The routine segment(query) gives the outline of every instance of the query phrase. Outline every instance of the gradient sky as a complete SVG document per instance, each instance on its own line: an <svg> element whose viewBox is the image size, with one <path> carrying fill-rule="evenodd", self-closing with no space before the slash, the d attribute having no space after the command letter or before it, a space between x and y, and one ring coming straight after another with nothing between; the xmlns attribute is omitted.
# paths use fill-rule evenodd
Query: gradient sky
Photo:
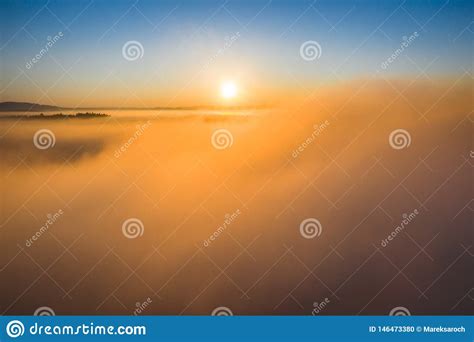
<svg viewBox="0 0 474 342"><path fill-rule="evenodd" d="M234 80L239 88L239 96L232 104L271 104L285 95L312 90L321 85L368 77L415 78L423 72L430 77L454 77L472 69L473 42L472 35L473 6L471 1L265 1L126 1L119 0L53 1L10 1L0 0L1 101L23 101L64 106L111 106L124 107L208 105L226 103L219 96L219 86L223 80ZM322 57L313 61L304 61L300 55L300 45L309 40L317 41L322 47ZM131 40L139 41L144 47L143 58L128 62L122 55L122 45ZM405 38L417 31L419 35L402 54L384 70L380 66L400 45ZM38 62L28 69L26 65L59 31L64 34ZM239 37L230 47L225 48L227 40L238 32Z"/></svg>

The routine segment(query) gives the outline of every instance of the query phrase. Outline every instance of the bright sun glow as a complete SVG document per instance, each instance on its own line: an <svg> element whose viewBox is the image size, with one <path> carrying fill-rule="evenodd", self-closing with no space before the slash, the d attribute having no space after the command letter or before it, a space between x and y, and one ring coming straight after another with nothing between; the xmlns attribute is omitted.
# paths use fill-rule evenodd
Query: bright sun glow
<svg viewBox="0 0 474 342"><path fill-rule="evenodd" d="M235 97L237 93L237 89L235 84L232 82L226 82L221 85L221 96L227 99L233 98Z"/></svg>

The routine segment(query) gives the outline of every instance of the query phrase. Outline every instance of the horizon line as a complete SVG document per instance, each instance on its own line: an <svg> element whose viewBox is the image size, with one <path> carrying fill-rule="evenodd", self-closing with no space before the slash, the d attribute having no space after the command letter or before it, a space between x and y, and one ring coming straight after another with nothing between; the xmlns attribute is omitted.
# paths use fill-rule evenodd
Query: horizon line
<svg viewBox="0 0 474 342"><path fill-rule="evenodd" d="M71 107L67 107L29 102L5 101L0 103L0 112L27 111L31 111L36 112L41 111L48 112L60 110L95 110L99 109L108 110L202 110L230 110L253 109L261 109L272 108L272 106L267 104L249 105L202 105L180 106L161 106L139 107L119 107L103 106ZM10 105L14 106L17 105L17 107L9 108L3 107L6 105ZM20 108L22 105L30 108ZM41 107L36 109L35 107Z"/></svg>

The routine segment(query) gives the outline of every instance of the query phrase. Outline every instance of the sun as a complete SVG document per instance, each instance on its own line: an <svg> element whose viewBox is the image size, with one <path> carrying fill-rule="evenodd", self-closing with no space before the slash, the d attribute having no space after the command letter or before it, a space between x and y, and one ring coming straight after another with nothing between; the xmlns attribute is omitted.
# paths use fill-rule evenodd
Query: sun
<svg viewBox="0 0 474 342"><path fill-rule="evenodd" d="M230 81L229 81L221 84L221 96L226 99L230 99L235 97L237 94L237 88L234 82Z"/></svg>

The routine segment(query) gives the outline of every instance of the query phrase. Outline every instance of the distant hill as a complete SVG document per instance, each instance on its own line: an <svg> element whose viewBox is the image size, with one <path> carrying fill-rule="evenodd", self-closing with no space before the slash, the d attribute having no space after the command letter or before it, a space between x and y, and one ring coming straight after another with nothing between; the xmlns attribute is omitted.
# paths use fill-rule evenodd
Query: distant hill
<svg viewBox="0 0 474 342"><path fill-rule="evenodd" d="M80 107L73 108L61 107L24 102L0 102L0 112L14 112L18 111L25 112L48 112L55 111L57 112L69 110L117 110L121 109L126 110L161 110L159 111L168 110L243 110L264 109L269 107L264 105L256 106L197 106L175 107L84 107L80 108Z"/></svg>
<svg viewBox="0 0 474 342"><path fill-rule="evenodd" d="M1 112L24 111L39 112L44 111L57 111L62 109L64 110L65 108L58 107L54 106L37 104L33 103L21 102L1 102L0 105L0 110Z"/></svg>
<svg viewBox="0 0 474 342"><path fill-rule="evenodd" d="M87 113L65 114L61 113L48 115L45 115L42 113L38 115L10 115L0 116L0 119L10 119L33 120L49 120L72 119L80 119L101 118L110 117L110 115L103 113L85 112Z"/></svg>

